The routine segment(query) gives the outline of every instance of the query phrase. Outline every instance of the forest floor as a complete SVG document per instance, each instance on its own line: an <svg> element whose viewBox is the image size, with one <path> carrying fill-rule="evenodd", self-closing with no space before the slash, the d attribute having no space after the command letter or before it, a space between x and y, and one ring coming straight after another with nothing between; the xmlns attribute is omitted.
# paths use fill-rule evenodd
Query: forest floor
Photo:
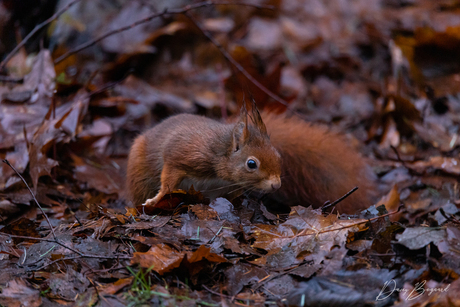
<svg viewBox="0 0 460 307"><path fill-rule="evenodd" d="M4 1L0 3L0 98L0 203L0 306L369 306L460 306L460 94L460 6L455 1L401 0L318 1L314 0L241 1L236 4L210 2L123 0L46 0L27 6L27 1ZM258 201L244 196L232 202L223 198L207 203L195 193L169 195L175 206L172 210L140 210L126 203L124 188L127 154L135 136L170 115L185 112L225 119L237 114L243 97L253 97L260 109L277 113L286 112L346 133L372 167L382 187L381 199L357 214L324 213L319 209L286 206L286 212L275 212Z"/></svg>

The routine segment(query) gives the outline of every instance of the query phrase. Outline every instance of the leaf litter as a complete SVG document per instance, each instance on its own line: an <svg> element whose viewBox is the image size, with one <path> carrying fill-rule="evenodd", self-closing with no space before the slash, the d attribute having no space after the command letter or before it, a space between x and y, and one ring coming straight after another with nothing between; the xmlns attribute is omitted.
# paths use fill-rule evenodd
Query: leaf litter
<svg viewBox="0 0 460 307"><path fill-rule="evenodd" d="M177 306L199 305L358 306L460 306L460 245L459 130L460 126L458 8L448 1L410 1L356 1L348 5L336 0L326 5L318 1L286 0L276 2L272 10L241 5L212 5L192 12L202 25L202 30L183 14L166 14L163 4L121 0L119 7L105 0L97 0L98 4L81 1L66 12L42 37L44 48L32 40L8 63L0 78L0 157L9 161L25 178L44 210L36 208L31 195L15 172L4 163L0 169L0 231L1 279L0 304L8 306L89 305L99 306L152 305ZM277 112L294 110L312 122L324 123L353 135L354 142L367 157L381 181L381 199L366 210L352 215L329 213L307 207L269 208L259 199L243 197L232 202L222 198L209 202L198 191L177 191L164 197L158 206L133 208L125 200L124 175L130 143L140 131L177 112L188 112L223 118L238 111L237 104L250 92L260 107ZM114 29L113 35L53 65L53 59ZM22 32L32 30L17 17L18 4L13 3L3 7ZM125 32L115 30L149 16L153 11L163 16ZM241 67L228 63L213 43L208 41L201 31L207 31ZM1 20L0 35L7 48L13 49L8 22ZM48 14L40 3L35 10L22 12L30 19ZM289 105L281 105L267 91L246 78L242 70ZM176 0L170 6L179 9L187 4Z"/></svg>

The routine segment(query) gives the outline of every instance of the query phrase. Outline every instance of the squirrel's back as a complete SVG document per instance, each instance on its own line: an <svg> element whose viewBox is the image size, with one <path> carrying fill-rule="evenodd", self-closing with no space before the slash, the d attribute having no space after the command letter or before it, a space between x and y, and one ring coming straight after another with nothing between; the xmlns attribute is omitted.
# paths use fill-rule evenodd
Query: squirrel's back
<svg viewBox="0 0 460 307"><path fill-rule="evenodd" d="M268 195L268 199L290 206L298 205L320 207L328 200L332 202L343 196L353 188L358 185L358 190L342 201L336 206L339 212L352 213L367 208L373 204L373 195L376 190L374 175L362 156L353 148L348 143L344 135L331 131L327 126L310 124L294 116L278 115L262 113L263 119L267 128L271 143L280 152L282 159L282 184L280 189Z"/></svg>

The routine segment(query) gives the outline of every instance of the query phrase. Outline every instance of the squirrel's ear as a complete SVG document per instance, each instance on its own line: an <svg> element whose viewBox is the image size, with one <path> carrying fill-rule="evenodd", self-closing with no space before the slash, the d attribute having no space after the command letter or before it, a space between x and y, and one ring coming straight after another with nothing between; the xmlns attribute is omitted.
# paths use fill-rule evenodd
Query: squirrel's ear
<svg viewBox="0 0 460 307"><path fill-rule="evenodd" d="M239 120L236 124L233 130L233 151L238 151L249 139L248 117L247 111L243 105L243 107L241 111L241 115Z"/></svg>
<svg viewBox="0 0 460 307"><path fill-rule="evenodd" d="M253 100L252 109L252 117L254 124L263 135L267 135L267 129L258 110L254 101Z"/></svg>

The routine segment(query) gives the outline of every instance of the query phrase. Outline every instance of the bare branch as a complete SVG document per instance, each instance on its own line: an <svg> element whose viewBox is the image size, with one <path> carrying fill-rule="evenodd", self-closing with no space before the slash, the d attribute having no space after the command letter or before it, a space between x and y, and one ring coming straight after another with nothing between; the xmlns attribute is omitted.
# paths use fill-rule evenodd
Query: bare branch
<svg viewBox="0 0 460 307"><path fill-rule="evenodd" d="M15 47L5 58L0 64L0 71L3 70L4 66L7 64L20 48L22 48L31 37L40 30L50 23L58 18L72 6L82 0L73 0L60 10L54 14L49 18L40 24L34 27L34 29Z"/></svg>
<svg viewBox="0 0 460 307"><path fill-rule="evenodd" d="M74 54L93 45L102 40L112 35L117 34L123 32L150 21L156 18L169 15L184 14L191 10L192 10L204 7L219 5L241 5L253 7L258 8L271 9L275 8L272 6L251 4L247 3L239 2L222 2L204 1L193 4L187 5L181 8L177 9L166 9L162 12L152 14L129 25L116 29L107 32L101 35L94 39L80 45L62 55L54 61L55 64L59 63L69 56Z"/></svg>
<svg viewBox="0 0 460 307"><path fill-rule="evenodd" d="M321 207L322 211L323 212L324 212L330 207L335 207L337 204L345 199L357 190L358 190L358 188L357 186L355 187L344 195L338 199L331 203L327 202Z"/></svg>
<svg viewBox="0 0 460 307"><path fill-rule="evenodd" d="M362 221L358 222L348 225L336 228L326 229L322 230L312 233L306 233L304 229L302 232L297 235L291 237L316 235L329 232L342 230L370 222L372 221L381 219L390 216L399 212L403 206L401 205L400 205L397 210L394 211L380 216L368 219L366 221Z"/></svg>
<svg viewBox="0 0 460 307"><path fill-rule="evenodd" d="M37 200L34 194L25 180L19 172L12 166L8 160L4 159L1 161L6 164L11 168L12 168L14 172L18 175L23 182L25 184L33 198L33 199L38 207L39 208L46 219L55 240L58 244L57 240L58 241L52 225L47 215Z"/></svg>

